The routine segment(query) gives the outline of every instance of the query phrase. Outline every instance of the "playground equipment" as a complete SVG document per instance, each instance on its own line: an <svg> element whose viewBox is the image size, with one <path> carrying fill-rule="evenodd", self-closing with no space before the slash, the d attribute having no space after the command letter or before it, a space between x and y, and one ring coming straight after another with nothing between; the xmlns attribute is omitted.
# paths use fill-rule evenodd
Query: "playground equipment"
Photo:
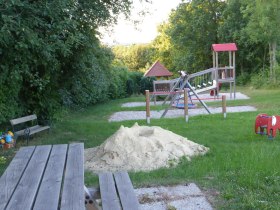
<svg viewBox="0 0 280 210"><path fill-rule="evenodd" d="M184 98L183 96L184 101L182 105L182 108L184 108L184 113L185 121L188 122L189 114L188 115L189 105L188 101L189 97L189 92L187 88L184 88L183 92ZM149 90L147 90L145 91L146 99L146 120L149 125L150 123L150 114L151 116L150 109L150 94ZM225 119L226 117L226 97L224 94L222 97L222 112ZM165 112L167 112L166 109ZM208 108L207 110L209 111Z"/></svg>
<svg viewBox="0 0 280 210"><path fill-rule="evenodd" d="M204 107L210 115L210 112L205 103L200 99L198 94L208 91L215 97L219 97L219 88L222 83L230 83L230 98L232 98L232 93L234 93L234 100L235 98L235 51L237 51L236 43L227 43L225 44L212 44L213 60L213 67L208 69L191 74L186 74L185 77L180 77L176 79L171 80L153 81L153 93L152 95L155 102L157 96L166 96L163 105L171 98L169 106L163 114L162 117L164 117L168 110L180 96L180 91L182 91L185 87L189 89L189 97L195 96ZM229 58L229 62L228 66L221 67L220 61L218 56L220 52L228 52Z"/></svg>
<svg viewBox="0 0 280 210"><path fill-rule="evenodd" d="M280 129L280 116L269 116L266 114L261 114L257 115L255 123L255 133L257 134L266 135L269 137L267 138L273 139L276 135L277 128L279 131Z"/></svg>

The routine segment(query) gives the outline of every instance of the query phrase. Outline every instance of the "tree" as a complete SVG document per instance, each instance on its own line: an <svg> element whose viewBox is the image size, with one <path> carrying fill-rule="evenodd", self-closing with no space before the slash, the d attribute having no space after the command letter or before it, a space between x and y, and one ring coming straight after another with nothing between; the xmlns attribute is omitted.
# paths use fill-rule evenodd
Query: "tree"
<svg viewBox="0 0 280 210"><path fill-rule="evenodd" d="M172 58L176 66L177 70L186 70L189 72L195 72L212 66L211 44L219 42L218 41L217 29L221 20L221 15L226 3L216 0L194 0L187 3L182 3L171 15L169 20L170 22L170 26L166 32L170 38L172 47Z"/></svg>
<svg viewBox="0 0 280 210"><path fill-rule="evenodd" d="M22 115L31 112L35 112L41 116L50 117L62 103L66 104L76 103L81 106L95 103L101 100L108 98L108 88L106 82L110 77L110 64L113 58L108 54L108 50L102 47L97 37L97 27L103 25L107 25L115 22L120 13L128 14L132 0L126 0L122 1L118 0L95 0L73 1L68 0L48 1L32 1L9 0L0 2L0 87L0 106L1 112L0 119L0 123L13 117Z"/></svg>
<svg viewBox="0 0 280 210"><path fill-rule="evenodd" d="M144 72L148 69L146 69L147 65L149 65L154 62L153 58L154 52L155 51L151 45L149 44L132 44L134 45L125 46L119 45L112 48L116 59L123 63L126 67L127 66L130 71L140 71Z"/></svg>
<svg viewBox="0 0 280 210"><path fill-rule="evenodd" d="M160 24L157 29L158 30L158 34L156 38L153 40L152 45L155 50L154 59L155 60L159 60L165 66L172 71L172 69L175 69L172 57L172 46L170 38L167 34L167 30L168 31L170 26L169 22L165 22L165 23Z"/></svg>
<svg viewBox="0 0 280 210"><path fill-rule="evenodd" d="M246 7L243 12L245 16L249 16L250 19L246 28L246 32L248 33L252 40L256 42L263 41L268 44L269 48L269 52L270 58L269 60L270 64L270 81L276 82L276 74L275 70L277 65L276 54L277 48L277 44L280 39L280 29L279 25L280 15L279 11L280 9L280 2L277 0L266 1L262 0L247 0L246 3L247 3Z"/></svg>
<svg viewBox="0 0 280 210"><path fill-rule="evenodd" d="M233 42L237 43L238 49L236 63L237 68L236 69L237 75L241 75L244 80L239 82L244 82L248 81L248 77L253 73L257 72L260 68L264 68L267 64L267 51L265 47L265 42L261 40L257 42L251 38L245 30L250 20L250 16L244 16L244 9L248 6L245 2L241 0L228 0L226 7L222 14L223 20L220 24L218 30L219 42Z"/></svg>

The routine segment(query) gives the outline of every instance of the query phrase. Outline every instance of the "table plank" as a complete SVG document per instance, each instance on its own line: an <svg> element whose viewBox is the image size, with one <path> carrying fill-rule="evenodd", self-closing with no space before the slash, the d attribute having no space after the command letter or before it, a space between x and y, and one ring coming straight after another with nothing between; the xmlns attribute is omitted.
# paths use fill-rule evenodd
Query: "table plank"
<svg viewBox="0 0 280 210"><path fill-rule="evenodd" d="M117 193L115 186L115 183L113 178L113 174L109 172L99 173L99 180L100 190L102 202L102 209L105 210L121 210L121 208Z"/></svg>
<svg viewBox="0 0 280 210"><path fill-rule="evenodd" d="M85 209L84 184L84 147L83 143L77 143L73 144L70 144L69 146L66 165L64 182L61 201L61 210L80 210Z"/></svg>
<svg viewBox="0 0 280 210"><path fill-rule="evenodd" d="M40 188L38 192L36 200L34 206L33 210L45 210L58 209L59 204L60 192L61 191L63 174L65 165L67 149L67 145L65 144L63 145L54 145L52 148L51 152L45 172L41 184Z"/></svg>
<svg viewBox="0 0 280 210"><path fill-rule="evenodd" d="M22 148L18 151L6 170L0 179L0 209L4 209L5 207L8 203L10 199L10 198L14 191L26 167L34 151L35 147L31 147L26 147Z"/></svg>
<svg viewBox="0 0 280 210"><path fill-rule="evenodd" d="M128 210L132 209L135 210L139 209L139 202L135 194L131 181L127 172L115 172L114 175L115 180L118 191L122 206L123 210Z"/></svg>
<svg viewBox="0 0 280 210"><path fill-rule="evenodd" d="M33 203L36 196L36 193L42 177L48 158L51 148L50 144L47 146L37 146L21 179L7 207L7 210L11 210L20 209L28 210L32 208Z"/></svg>

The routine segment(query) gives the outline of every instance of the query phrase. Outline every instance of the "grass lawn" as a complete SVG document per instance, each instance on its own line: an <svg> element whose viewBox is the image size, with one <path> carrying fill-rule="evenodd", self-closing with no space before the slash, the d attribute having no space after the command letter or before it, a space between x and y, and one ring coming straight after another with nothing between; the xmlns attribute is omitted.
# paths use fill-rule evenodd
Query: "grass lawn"
<svg viewBox="0 0 280 210"><path fill-rule="evenodd" d="M261 136L254 133L255 116L260 113L266 113L270 115L280 115L280 90L258 90L247 88L238 88L239 91L249 96L250 100L243 100L227 101L227 106L248 105L256 106L258 112L236 113L228 113L225 120L221 114L205 115L190 117L189 122L185 122L183 116L175 119L151 119L151 125L160 126L210 148L210 152L205 156L195 158L190 162L183 158L178 166L168 169L164 168L150 172L129 173L135 187L178 184L190 182L194 182L214 198L214 207L218 209L279 209L280 203L280 136L279 132L274 140L268 140L266 136ZM109 123L108 118L113 112L128 110L145 110L146 107L122 108L121 103L136 101L145 101L144 96L117 100L91 107L81 111L64 113L59 122L55 122L51 134L33 138L29 143L34 144L54 144L80 141L84 142L86 148L98 146L121 126L132 126L136 121L113 122ZM86 182L88 186L98 185L98 180L96 175L86 172ZM138 125L146 125L145 120L138 120ZM207 103L210 107L212 103Z"/></svg>

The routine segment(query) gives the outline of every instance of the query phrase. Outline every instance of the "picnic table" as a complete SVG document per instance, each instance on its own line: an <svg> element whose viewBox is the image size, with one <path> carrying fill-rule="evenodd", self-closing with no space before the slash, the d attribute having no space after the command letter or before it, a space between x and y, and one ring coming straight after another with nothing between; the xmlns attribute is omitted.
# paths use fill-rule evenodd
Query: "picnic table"
<svg viewBox="0 0 280 210"><path fill-rule="evenodd" d="M74 144L48 145L22 147L17 153L0 179L0 210L9 210L22 209L27 210L31 209L38 210L51 210L55 209L68 210L85 210L84 183L84 147L83 143L72 143Z"/></svg>

